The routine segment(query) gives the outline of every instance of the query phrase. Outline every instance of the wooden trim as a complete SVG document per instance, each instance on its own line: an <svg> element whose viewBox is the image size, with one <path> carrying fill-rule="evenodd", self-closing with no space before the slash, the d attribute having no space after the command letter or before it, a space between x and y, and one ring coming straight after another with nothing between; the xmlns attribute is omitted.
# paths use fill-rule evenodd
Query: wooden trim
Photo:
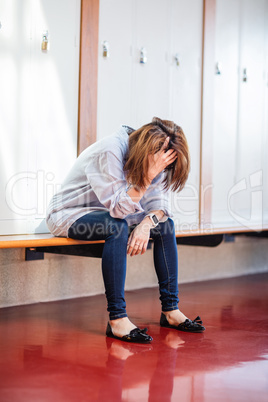
<svg viewBox="0 0 268 402"><path fill-rule="evenodd" d="M80 40L80 61L79 84L78 129L78 155L89 145L96 141L97 119L97 95L98 61L98 40L99 18L99 0L81 0L81 17Z"/></svg>
<svg viewBox="0 0 268 402"><path fill-rule="evenodd" d="M33 248L38 247L61 246L69 246L83 244L89 244L104 243L104 240L96 241L92 241L76 240L69 238L59 237L55 237L51 234L39 234L35 235L8 235L0 236L0 249L11 248Z"/></svg>
<svg viewBox="0 0 268 402"><path fill-rule="evenodd" d="M213 142L213 108L214 86L215 40L215 30L216 8L216 0L203 0L203 39L202 62L202 88L201 111L201 127L200 150L200 171L199 216L199 227L201 228L211 222L212 204L212 196Z"/></svg>
<svg viewBox="0 0 268 402"><path fill-rule="evenodd" d="M257 224L249 228L243 226L223 227L219 227L203 228L190 231L185 231L176 232L175 234L178 239L178 237L203 236L209 235L228 234L239 234L256 232L257 233L264 232L268 231L268 225L265 226Z"/></svg>
<svg viewBox="0 0 268 402"><path fill-rule="evenodd" d="M75 240L70 238L60 237L56 237L51 234L48 233L44 234L15 235L0 235L0 249L15 248L30 248L41 247L64 246L95 244L104 243L104 240L93 240L89 241L81 240ZM191 237L203 235L204 236L209 235L224 234L247 233L254 232L252 231L259 232L268 231L268 227L267 225L263 227L259 225L256 225L250 229L242 226L236 227L209 228L189 231L182 231L176 232L176 237Z"/></svg>

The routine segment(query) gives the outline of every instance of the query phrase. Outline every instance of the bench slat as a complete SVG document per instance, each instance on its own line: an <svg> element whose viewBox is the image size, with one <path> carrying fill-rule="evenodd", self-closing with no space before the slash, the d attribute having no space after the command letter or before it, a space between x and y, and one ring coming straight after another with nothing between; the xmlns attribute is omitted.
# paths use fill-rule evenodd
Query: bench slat
<svg viewBox="0 0 268 402"><path fill-rule="evenodd" d="M104 240L96 241L88 241L76 240L68 238L60 237L55 237L50 234L39 234L35 235L20 235L0 236L0 249L9 248L33 248L38 247L59 246L63 246L85 244L89 244L104 243Z"/></svg>
<svg viewBox="0 0 268 402"><path fill-rule="evenodd" d="M56 237L51 234L47 233L45 234L39 234L17 235L0 235L0 249L11 248L31 248L40 247L59 246L63 246L85 244L91 244L104 243L104 240L96 241L91 241L75 240L68 238L60 237ZM256 231L260 231L267 230L268 226L262 227L258 225L249 229L244 227L231 227L207 229L198 229L190 231L184 231L176 232L176 237L201 236L206 235L229 234L240 233Z"/></svg>

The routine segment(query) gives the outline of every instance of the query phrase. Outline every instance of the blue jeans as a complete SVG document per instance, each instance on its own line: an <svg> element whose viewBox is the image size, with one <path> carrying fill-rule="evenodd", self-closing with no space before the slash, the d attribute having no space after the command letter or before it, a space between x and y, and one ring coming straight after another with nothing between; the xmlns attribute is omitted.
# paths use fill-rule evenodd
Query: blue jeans
<svg viewBox="0 0 268 402"><path fill-rule="evenodd" d="M127 317L124 290L126 273L127 253L127 247L128 237L131 231L125 219L112 218L108 211L96 211L83 216L79 219L69 228L68 235L70 238L82 240L105 240L102 258L102 270L110 320ZM154 264L159 283L160 297L162 305L162 311L169 311L178 309L178 259L174 225L172 220L168 218L167 222L159 223L157 227L151 230L150 236L154 241Z"/></svg>

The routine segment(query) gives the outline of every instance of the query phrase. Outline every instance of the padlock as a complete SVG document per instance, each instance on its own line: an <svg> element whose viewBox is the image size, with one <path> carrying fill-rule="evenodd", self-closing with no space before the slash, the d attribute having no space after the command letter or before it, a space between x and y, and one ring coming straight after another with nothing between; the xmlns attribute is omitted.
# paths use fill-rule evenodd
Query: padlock
<svg viewBox="0 0 268 402"><path fill-rule="evenodd" d="M103 44L103 53L102 51L103 58L108 58L109 56L109 45L107 41L104 41Z"/></svg>
<svg viewBox="0 0 268 402"><path fill-rule="evenodd" d="M47 51L48 49L48 31L46 31L43 35L41 46L41 50L43 51Z"/></svg>

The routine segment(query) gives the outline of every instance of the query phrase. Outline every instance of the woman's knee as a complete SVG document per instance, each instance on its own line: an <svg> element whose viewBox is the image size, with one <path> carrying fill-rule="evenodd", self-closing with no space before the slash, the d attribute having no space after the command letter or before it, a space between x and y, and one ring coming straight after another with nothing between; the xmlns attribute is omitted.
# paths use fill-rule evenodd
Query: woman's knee
<svg viewBox="0 0 268 402"><path fill-rule="evenodd" d="M110 216L109 212L97 211L83 216L75 222L73 224L69 229L68 234L69 237L77 239L90 240L90 239L95 240L105 239L111 235L120 238L125 236L127 239L128 235L128 227L127 223L125 219L120 219L114 218Z"/></svg>
<svg viewBox="0 0 268 402"><path fill-rule="evenodd" d="M173 219L172 220L169 216L168 219L164 222L162 222L163 227L164 227L170 230L171 231L175 231L175 225Z"/></svg>
<svg viewBox="0 0 268 402"><path fill-rule="evenodd" d="M169 235L174 236L175 234L175 228L174 221L170 218L169 218L164 222L160 222L158 226L155 229L158 234L165 235Z"/></svg>
<svg viewBox="0 0 268 402"><path fill-rule="evenodd" d="M128 224L126 220L124 219L120 219L111 217L109 220L108 224L109 230L109 234L112 235L117 238L124 239L128 239Z"/></svg>

